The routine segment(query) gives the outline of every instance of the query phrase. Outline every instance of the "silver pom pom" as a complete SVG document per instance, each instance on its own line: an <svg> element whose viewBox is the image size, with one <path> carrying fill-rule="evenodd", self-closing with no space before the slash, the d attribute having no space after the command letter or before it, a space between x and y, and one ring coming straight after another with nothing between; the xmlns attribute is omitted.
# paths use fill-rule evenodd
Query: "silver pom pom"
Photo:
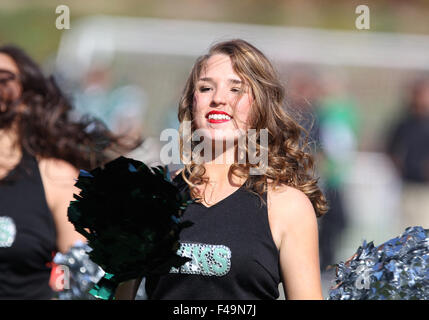
<svg viewBox="0 0 429 320"><path fill-rule="evenodd" d="M374 247L373 243L364 241L352 258L345 262L341 262L336 265L336 285L329 292L329 300L392 300L429 299L429 231L417 226L407 228L403 234L386 242L378 247Z"/></svg>
<svg viewBox="0 0 429 320"><path fill-rule="evenodd" d="M55 298L61 300L91 300L96 299L87 292L92 288L94 284L98 282L104 274L104 271L96 264L91 261L87 253L92 249L82 242L78 242L65 254L57 253L53 260L55 264L57 264L60 270L64 272L61 281L61 291L56 291Z"/></svg>

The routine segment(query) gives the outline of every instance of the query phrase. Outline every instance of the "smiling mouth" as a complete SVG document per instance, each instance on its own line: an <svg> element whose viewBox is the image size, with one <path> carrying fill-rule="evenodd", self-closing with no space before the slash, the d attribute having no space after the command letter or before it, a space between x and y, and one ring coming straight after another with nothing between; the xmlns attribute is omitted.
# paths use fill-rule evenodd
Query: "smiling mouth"
<svg viewBox="0 0 429 320"><path fill-rule="evenodd" d="M209 112L206 117L209 123L222 123L230 121L232 118L231 116L226 113L222 112Z"/></svg>

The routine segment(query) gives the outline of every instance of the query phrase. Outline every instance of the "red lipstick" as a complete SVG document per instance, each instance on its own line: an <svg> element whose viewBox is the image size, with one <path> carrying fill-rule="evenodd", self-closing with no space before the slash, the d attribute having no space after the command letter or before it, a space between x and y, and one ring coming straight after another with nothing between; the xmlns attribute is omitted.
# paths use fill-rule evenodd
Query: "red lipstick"
<svg viewBox="0 0 429 320"><path fill-rule="evenodd" d="M231 121L229 120L233 117L227 113L223 111L214 110L209 112L206 115L206 119L208 119L209 123L221 123ZM220 117L217 115L220 115L224 117Z"/></svg>

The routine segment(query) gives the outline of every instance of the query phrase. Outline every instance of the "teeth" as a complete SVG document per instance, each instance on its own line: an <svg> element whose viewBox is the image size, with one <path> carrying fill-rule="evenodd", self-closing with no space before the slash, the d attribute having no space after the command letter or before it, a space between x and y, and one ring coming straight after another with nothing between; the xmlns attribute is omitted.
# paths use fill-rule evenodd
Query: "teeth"
<svg viewBox="0 0 429 320"><path fill-rule="evenodd" d="M232 118L226 115L216 114L212 114L208 116L208 119L221 120L229 120Z"/></svg>

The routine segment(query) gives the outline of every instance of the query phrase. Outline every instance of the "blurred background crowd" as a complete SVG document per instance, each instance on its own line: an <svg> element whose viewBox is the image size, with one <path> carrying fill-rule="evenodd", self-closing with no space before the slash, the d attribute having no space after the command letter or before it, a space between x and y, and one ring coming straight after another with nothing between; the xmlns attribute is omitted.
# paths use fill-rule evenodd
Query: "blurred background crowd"
<svg viewBox="0 0 429 320"><path fill-rule="evenodd" d="M167 128L178 128L177 109L180 93L194 60L214 42L234 38L243 38L259 48L271 58L283 81L287 92L286 108L300 119L302 124L310 133L321 185L328 199L331 209L320 221L320 248L325 294L329 288L333 270L328 267L350 257L364 239L379 244L403 232L406 227L419 225L429 229L429 18L429 1L328 1L261 1L253 0L231 1L154 1L125 0L121 1L60 1L70 9L70 29L58 30L55 26L57 1L2 0L0 4L0 44L16 44L25 50L41 65L47 74L52 74L71 100L74 108L71 117L90 114L100 119L114 132L144 139L143 143L128 155L153 165L160 164L159 153L165 142L160 141L160 133ZM354 24L358 15L355 10L361 3L370 7L370 30L358 30Z"/></svg>

